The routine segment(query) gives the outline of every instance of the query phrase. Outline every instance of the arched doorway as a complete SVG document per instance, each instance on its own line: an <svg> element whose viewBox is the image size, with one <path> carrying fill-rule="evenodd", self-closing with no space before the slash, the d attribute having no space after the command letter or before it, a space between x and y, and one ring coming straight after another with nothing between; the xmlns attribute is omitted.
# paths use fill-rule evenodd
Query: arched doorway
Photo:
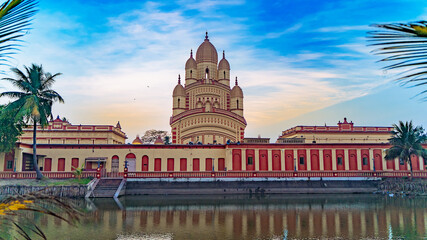
<svg viewBox="0 0 427 240"><path fill-rule="evenodd" d="M118 173L119 169L119 157L116 155L115 154L112 158L111 168L111 172L114 173Z"/></svg>
<svg viewBox="0 0 427 240"><path fill-rule="evenodd" d="M142 158L142 171L148 171L149 165L149 157L146 155L145 154Z"/></svg>
<svg viewBox="0 0 427 240"><path fill-rule="evenodd" d="M136 170L136 158L135 154L131 153L130 153L126 155L126 159L125 160L127 161L128 171L131 172L135 172Z"/></svg>

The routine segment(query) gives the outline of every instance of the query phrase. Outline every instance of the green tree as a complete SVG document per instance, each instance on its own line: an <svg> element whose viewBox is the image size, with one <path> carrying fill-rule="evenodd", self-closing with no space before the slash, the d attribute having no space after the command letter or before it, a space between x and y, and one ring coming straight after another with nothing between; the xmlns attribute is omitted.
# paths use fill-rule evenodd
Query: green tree
<svg viewBox="0 0 427 240"><path fill-rule="evenodd" d="M51 89L57 76L61 75L61 73L51 74L44 71L41 65L31 64L33 65L29 68L24 65L25 73L17 68L10 69L15 73L16 78L3 78L2 80L8 81L10 82L21 91L14 91L4 92L0 94L0 97L9 97L16 100L10 103L6 106L5 110L16 113L13 117L16 122L22 119L27 123L32 123L33 127L33 161L35 169L37 173L37 179L41 179L43 176L39 169L37 162L36 147L36 134L37 124L40 124L42 127L48 125L49 118L52 119L52 106L55 101L64 102L63 98L55 91Z"/></svg>
<svg viewBox="0 0 427 240"><path fill-rule="evenodd" d="M15 146L15 144L18 139L18 138L22 133L22 129L25 125L25 123L21 120L15 121L14 116L13 118L14 113L9 113L4 110L5 106L0 106L0 152L4 152L6 153L11 151Z"/></svg>
<svg viewBox="0 0 427 240"><path fill-rule="evenodd" d="M411 156L415 155L418 156L427 157L427 151L423 148L422 144L427 141L427 136L421 126L413 127L412 121L406 122L399 121L399 125L393 124L394 129L392 132L392 138L389 139L390 143L392 146L391 148L386 150L385 160L393 160L396 158L398 158L406 163L409 163L411 174L411 179L412 177L413 169L412 165Z"/></svg>
<svg viewBox="0 0 427 240"><path fill-rule="evenodd" d="M379 62L393 62L382 69L386 70L399 69L405 69L396 80L398 82L403 85L418 87L427 87L427 21L418 21L420 22L406 23L380 24L374 24L373 26L382 29L377 31L372 31L368 33L369 40L373 42L370 46L378 46L380 47L372 51L375 55L387 55ZM427 101L427 90L423 90L418 94L422 96L422 100Z"/></svg>

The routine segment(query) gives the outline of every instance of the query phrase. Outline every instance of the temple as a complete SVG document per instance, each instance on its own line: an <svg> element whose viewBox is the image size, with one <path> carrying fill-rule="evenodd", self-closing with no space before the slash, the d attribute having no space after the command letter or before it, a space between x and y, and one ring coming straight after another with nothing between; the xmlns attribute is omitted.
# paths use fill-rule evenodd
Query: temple
<svg viewBox="0 0 427 240"><path fill-rule="evenodd" d="M229 140L233 142L238 142L243 140L246 121L243 115L243 91L238 85L238 80L236 76L233 88L230 88L230 65L223 50L222 59L218 62L218 55L216 49L209 39L207 34L202 44L197 48L196 57L194 60L192 50L190 56L185 65L185 82L183 87L180 76L178 76L178 82L173 91L173 112L170 121L172 136L172 143L177 144L199 143L202 144L224 144Z"/></svg>
<svg viewBox="0 0 427 240"><path fill-rule="evenodd" d="M73 169L84 165L86 176L93 176L95 170L103 169L103 177L113 176L124 176L130 178L267 178L355 177L360 178L378 177L409 176L409 164L398 159L385 161L385 150L391 147L388 140L391 136L392 126L358 126L345 118L335 126L297 126L283 131L275 143L270 143L270 138L245 137L245 129L247 125L244 117L243 90L239 85L237 77L232 80L230 76L230 65L223 51L222 58L218 63L218 53L206 34L205 39L198 48L194 59L192 51L185 65L184 79L179 75L172 96L173 106L170 124L172 135L172 144L166 144L160 137L152 144L144 144L138 136L130 143L125 143L127 138L120 125L74 125L58 117L43 128L37 126L37 153L38 165L46 176L53 178L72 176ZM25 129L15 148L11 153L0 153L0 178L23 178L35 175L32 161L32 128ZM427 177L427 159L413 155L411 159L414 177Z"/></svg>

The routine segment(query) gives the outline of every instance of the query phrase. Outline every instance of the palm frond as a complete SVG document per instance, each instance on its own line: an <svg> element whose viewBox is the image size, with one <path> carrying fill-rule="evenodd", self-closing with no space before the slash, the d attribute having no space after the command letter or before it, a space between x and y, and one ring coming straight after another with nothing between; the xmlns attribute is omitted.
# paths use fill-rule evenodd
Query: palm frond
<svg viewBox="0 0 427 240"><path fill-rule="evenodd" d="M380 47L371 51L376 55L389 55L381 59L380 62L391 62L391 64L382 68L387 70L398 69L408 69L400 76L394 80L402 84L411 87L424 87L427 83L427 71L424 70L427 68L427 21L418 21L420 22L406 23L378 24L371 25L382 30L372 31L368 32L368 40L371 46ZM427 90L423 90L416 96L421 95L423 101L427 100L427 96L425 96Z"/></svg>
<svg viewBox="0 0 427 240"><path fill-rule="evenodd" d="M35 0L9 0L0 5L0 64L6 64L6 63L10 57L10 55L16 53L17 49L20 45L18 43L21 38L26 34L29 28L32 18L37 11L36 7L38 2Z"/></svg>

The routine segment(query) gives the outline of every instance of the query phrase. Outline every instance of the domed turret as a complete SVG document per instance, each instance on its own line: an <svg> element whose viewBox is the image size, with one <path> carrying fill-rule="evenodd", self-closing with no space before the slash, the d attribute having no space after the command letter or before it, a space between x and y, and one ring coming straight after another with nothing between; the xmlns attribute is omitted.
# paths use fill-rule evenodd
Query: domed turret
<svg viewBox="0 0 427 240"><path fill-rule="evenodd" d="M237 115L243 116L243 92L241 88L238 85L237 77L236 76L235 84L230 93L230 110L234 113L239 114Z"/></svg>
<svg viewBox="0 0 427 240"><path fill-rule="evenodd" d="M204 41L198 48L196 53L197 73L197 78L199 79L203 79L207 80L203 82L209 83L211 79L213 79L217 77L217 72L218 56L216 48L210 42L208 38L208 33L206 32L205 40Z"/></svg>
<svg viewBox="0 0 427 240"><path fill-rule="evenodd" d="M143 144L142 140L138 137L140 136L138 134L134 140L133 140L132 144Z"/></svg>
<svg viewBox="0 0 427 240"><path fill-rule="evenodd" d="M181 85L180 76L179 74L178 79L178 83L174 89L173 92L173 115L176 115L184 111L185 111L185 103L186 95L185 88Z"/></svg>
<svg viewBox="0 0 427 240"><path fill-rule="evenodd" d="M226 60L225 55L225 51L223 51L223 57L220 61L218 67L218 78L219 82L224 84L228 86L230 85L230 65L228 61Z"/></svg>
<svg viewBox="0 0 427 240"><path fill-rule="evenodd" d="M196 54L196 63L198 64L204 62L208 62L213 63L216 65L218 62L218 57L216 48L213 45L210 41L209 42L207 31L204 42L198 47Z"/></svg>
<svg viewBox="0 0 427 240"><path fill-rule="evenodd" d="M185 65L185 85L188 85L197 81L196 79L197 71L197 64L194 58L193 59L193 54L192 49L190 53L190 57L187 61Z"/></svg>

